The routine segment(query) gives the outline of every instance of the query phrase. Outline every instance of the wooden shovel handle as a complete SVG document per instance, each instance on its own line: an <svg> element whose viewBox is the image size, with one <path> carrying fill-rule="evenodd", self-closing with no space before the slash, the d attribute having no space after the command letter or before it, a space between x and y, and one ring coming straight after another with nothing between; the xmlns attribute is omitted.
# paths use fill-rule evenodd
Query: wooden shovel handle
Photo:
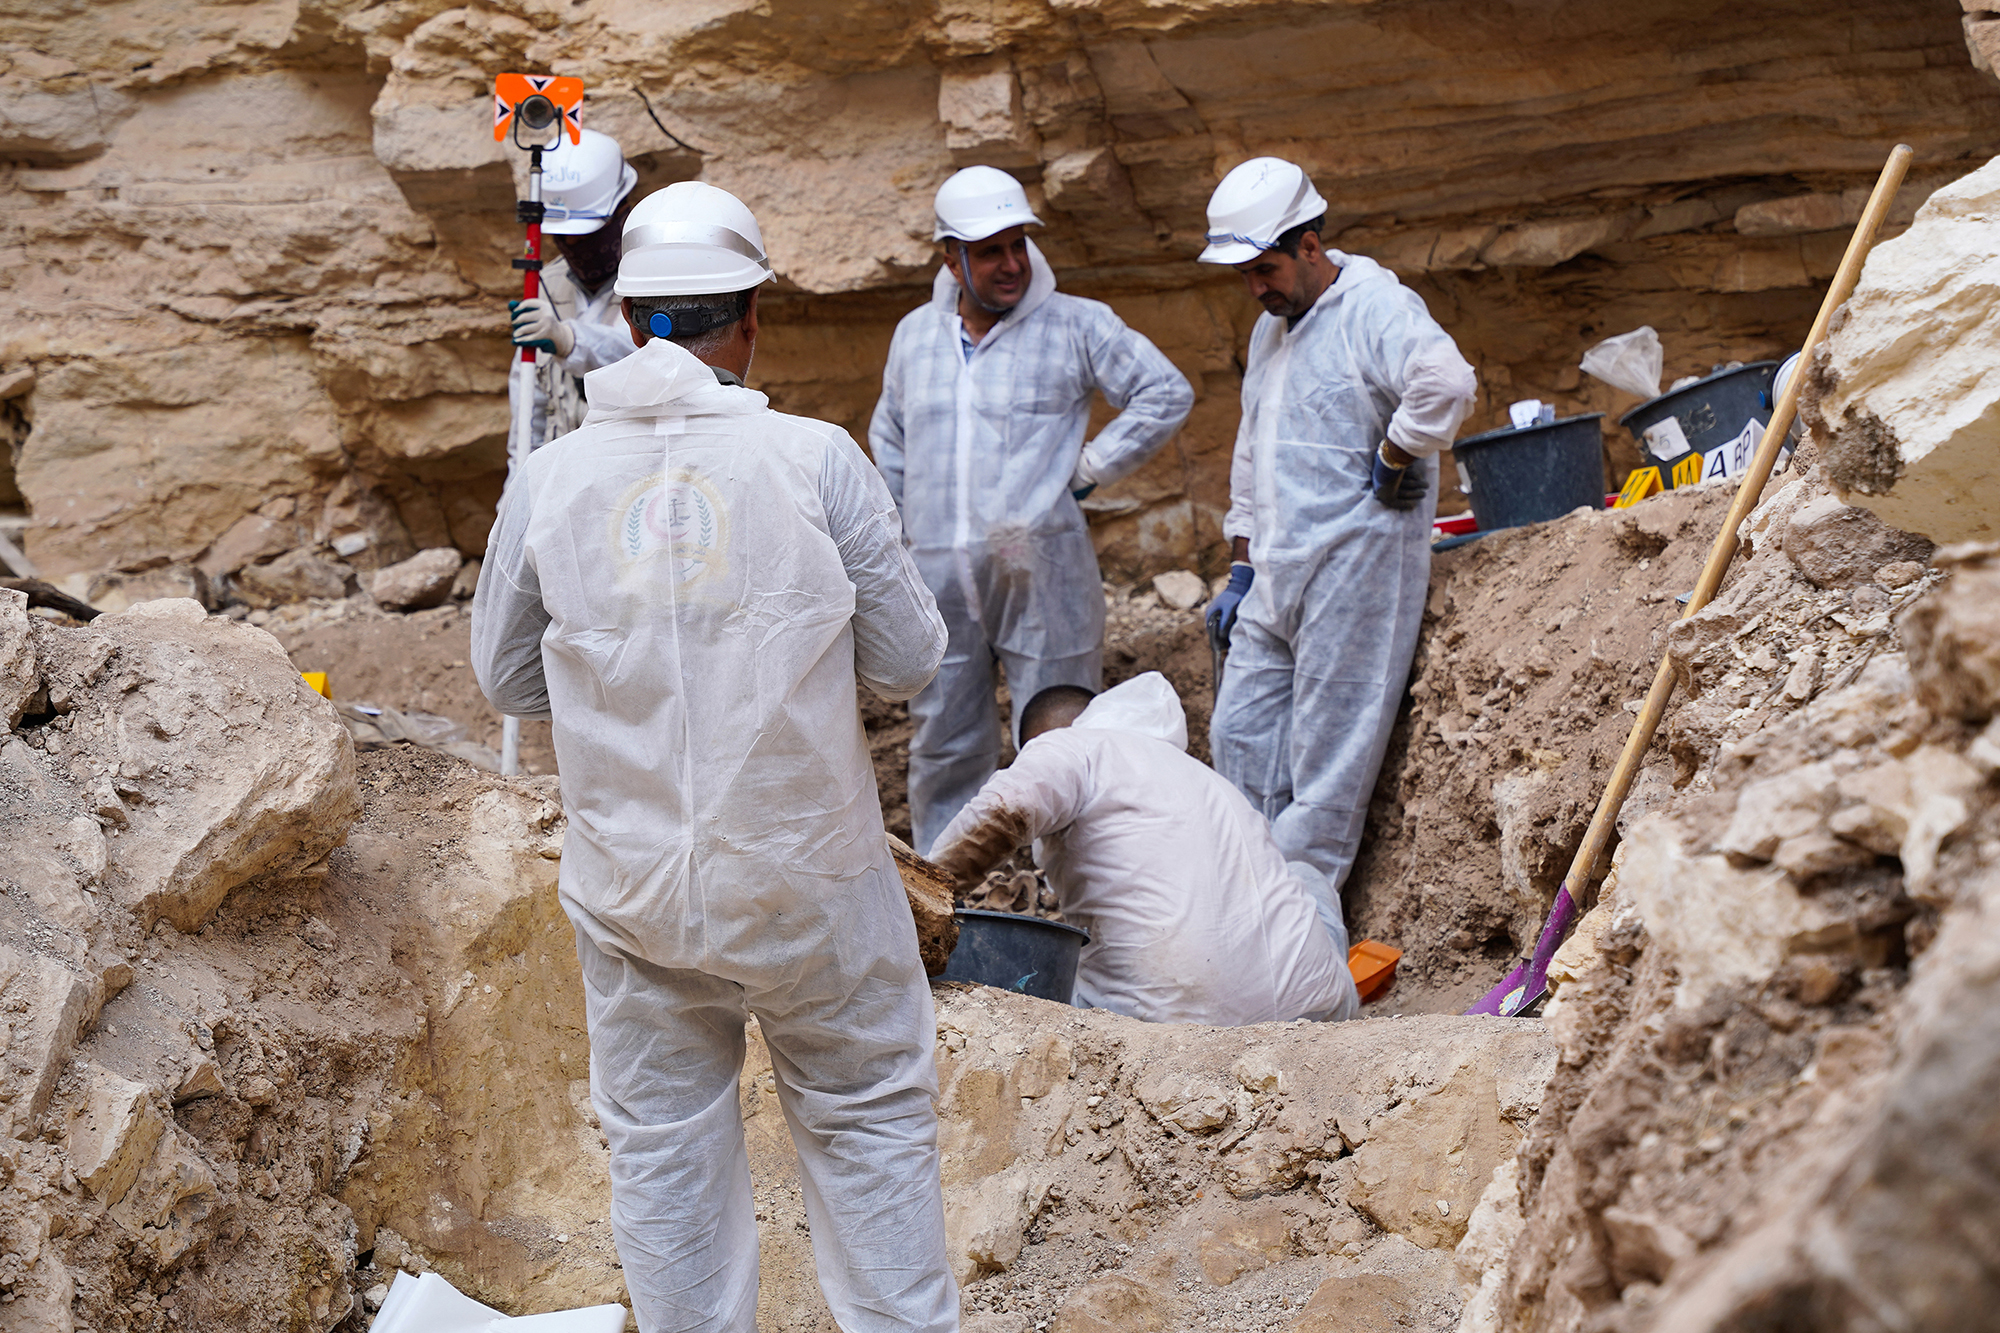
<svg viewBox="0 0 2000 1333"><path fill-rule="evenodd" d="M1914 152L1908 145L1898 145L1891 153L1864 210L1809 333L1794 373L1775 404L1772 417L1715 541L1681 619L1690 618L1713 599L1739 546L1738 529L1759 501L1795 415L1801 388L1812 353L1825 337L1833 314L1852 293L1875 237L1901 186ZM1655 677L1565 880L1575 900L1583 904L1591 873L1605 847L1675 688L1670 656L1663 651Z"/></svg>

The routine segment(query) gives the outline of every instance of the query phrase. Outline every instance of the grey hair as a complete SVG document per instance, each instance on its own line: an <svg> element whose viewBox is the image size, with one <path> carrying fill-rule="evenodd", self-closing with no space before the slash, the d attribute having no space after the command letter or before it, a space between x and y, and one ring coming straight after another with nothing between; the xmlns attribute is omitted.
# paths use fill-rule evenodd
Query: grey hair
<svg viewBox="0 0 2000 1333"><path fill-rule="evenodd" d="M665 314L674 321L676 332L668 339L698 356L716 353L726 345L732 330L747 314L754 289L746 289L737 293L632 297L632 320L636 327L650 336L649 325L654 314Z"/></svg>

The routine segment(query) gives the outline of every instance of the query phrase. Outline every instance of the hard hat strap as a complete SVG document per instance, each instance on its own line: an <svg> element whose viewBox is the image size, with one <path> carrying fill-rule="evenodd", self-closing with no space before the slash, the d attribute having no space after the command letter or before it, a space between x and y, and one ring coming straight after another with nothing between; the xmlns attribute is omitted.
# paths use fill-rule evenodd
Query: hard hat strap
<svg viewBox="0 0 2000 1333"><path fill-rule="evenodd" d="M979 308L988 314L1004 317L1018 307L989 304L979 293L971 281L971 273L968 248L969 243L962 239L957 239L962 277L961 286L964 291Z"/></svg>

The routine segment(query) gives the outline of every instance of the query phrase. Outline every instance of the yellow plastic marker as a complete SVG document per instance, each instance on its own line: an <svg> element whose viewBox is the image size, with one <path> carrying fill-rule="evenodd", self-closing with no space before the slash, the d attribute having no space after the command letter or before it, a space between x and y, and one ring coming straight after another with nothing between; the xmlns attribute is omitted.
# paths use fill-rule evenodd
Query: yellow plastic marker
<svg viewBox="0 0 2000 1333"><path fill-rule="evenodd" d="M1649 466L1631 472L1612 509L1629 508L1663 490L1659 468Z"/></svg>
<svg viewBox="0 0 2000 1333"><path fill-rule="evenodd" d="M302 672L301 676L307 685L323 697L329 697L327 672Z"/></svg>
<svg viewBox="0 0 2000 1333"><path fill-rule="evenodd" d="M1671 472L1672 483L1675 488L1696 484L1702 479L1705 460L1700 453L1691 453L1674 465Z"/></svg>

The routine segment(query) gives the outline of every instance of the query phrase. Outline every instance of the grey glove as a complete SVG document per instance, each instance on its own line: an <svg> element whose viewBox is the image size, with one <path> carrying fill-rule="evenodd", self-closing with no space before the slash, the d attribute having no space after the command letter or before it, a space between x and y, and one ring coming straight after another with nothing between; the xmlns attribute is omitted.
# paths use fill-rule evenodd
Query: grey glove
<svg viewBox="0 0 2000 1333"><path fill-rule="evenodd" d="M513 343L517 346L533 347L567 357L575 346L575 334L557 314L553 305L545 296L527 299L509 301Z"/></svg>
<svg viewBox="0 0 2000 1333"><path fill-rule="evenodd" d="M1386 507L1400 511L1410 511L1417 507L1427 491L1427 481L1422 468L1415 463L1400 467L1386 462L1379 447L1374 456L1371 479L1371 490L1375 499Z"/></svg>

